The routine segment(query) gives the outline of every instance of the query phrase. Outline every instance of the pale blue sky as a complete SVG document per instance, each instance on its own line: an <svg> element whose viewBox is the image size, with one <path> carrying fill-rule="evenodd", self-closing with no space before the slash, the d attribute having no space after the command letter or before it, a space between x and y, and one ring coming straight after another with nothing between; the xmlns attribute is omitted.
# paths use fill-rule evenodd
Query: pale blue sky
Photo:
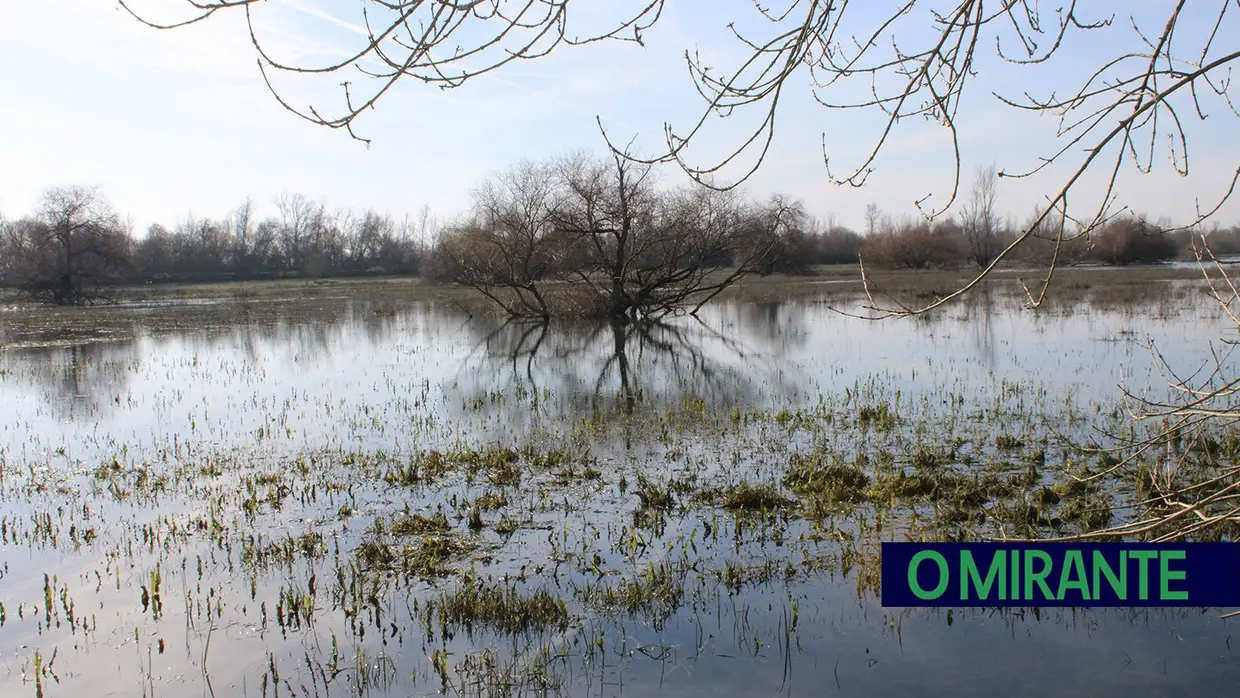
<svg viewBox="0 0 1240 698"><path fill-rule="evenodd" d="M28 212L45 186L96 183L141 232L152 222L172 224L190 214L219 217L252 195L268 213L279 192L297 191L335 206L413 215L425 204L438 216L451 216L468 207L470 189L489 174L520 159L550 156L578 148L603 149L594 118L598 114L622 142L635 135L649 149L662 144L663 121L685 129L698 116L699 102L680 55L696 46L720 69L732 68L742 53L726 33L727 22L762 30L749 0L669 0L665 18L647 34L648 48L623 43L559 49L547 59L516 65L452 92L405 81L357 125L374 142L370 149L339 132L310 124L281 109L265 90L239 13L222 13L206 23L168 33L144 28L108 0L6 0L0 7L0 214L12 217ZM864 190L830 185L821 161L821 135L825 130L839 171L859 163L880 120L875 112L827 113L802 92L787 95L773 152L747 188L756 197L779 191L803 201L811 212L861 230L867 203L875 202L894 217L915 215L912 201L933 191L940 200L949 189L943 132L909 121L897 130ZM1054 122L1012 112L989 96L989 90L1072 88L1071 70L1115 51L1137 48L1125 14L1106 35L1078 36L1070 53L1038 70L1006 67L984 76L960 117L966 171L994 159L1001 168L1022 169L1055 146ZM1122 199L1155 217L1190 214L1194 197L1217 193L1240 162L1237 117L1214 108L1206 127L1193 123L1192 177L1173 175L1161 150L1154 175L1124 177ZM358 3L321 0L269 0L257 8L282 58L322 58L354 42ZM1000 208L1023 218L1056 179L1001 182ZM283 81L299 104L331 105L339 76L316 82ZM578 0L581 8L601 13L639 4L638 0ZM1171 2L1137 3L1156 30ZM147 0L136 5L167 15L180 1ZM1187 51L1199 41L1202 32L1186 24L1180 40ZM854 11L875 14L897 2L854 3ZM1129 4L1095 0L1085 4L1110 13ZM739 122L703 141L723 152L719 134L735 131ZM1227 225L1240 221L1240 209L1234 204L1224 211ZM983 46L987 65L995 65L993 46ZM1234 20L1221 36L1240 36Z"/></svg>

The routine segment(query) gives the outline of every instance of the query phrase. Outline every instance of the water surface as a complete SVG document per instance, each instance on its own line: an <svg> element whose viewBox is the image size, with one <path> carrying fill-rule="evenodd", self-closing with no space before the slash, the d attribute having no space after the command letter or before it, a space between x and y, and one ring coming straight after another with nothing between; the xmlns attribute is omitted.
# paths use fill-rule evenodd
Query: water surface
<svg viewBox="0 0 1240 698"><path fill-rule="evenodd" d="M840 315L860 302L840 294L776 302L724 301L662 327L507 323L432 301L360 302L347 298L159 303L75 311L10 311L0 332L0 651L0 691L7 695L420 695L441 692L594 695L1159 695L1230 692L1240 677L1230 638L1235 622L1218 620L1219 611L991 610L914 611L881 608L874 595L875 544L919 529L904 509L868 504L824 510L735 515L691 494L739 482L778 483L796 453L893 454L897 465L917 449L957 443L961 470L1042 452L1053 471L1066 439L1091 439L1123 422L1119 388L1167 392L1151 347L1183 374L1225 354L1234 332L1195 284L1163 282L1132 298L1084 290L1030 312L1013 293L997 287L926 318L872 322ZM571 622L516 633L446 620L426 605L459 587L470 570L497 587L548 591L563 602ZM439 512L462 550L429 575L378 570L358 556L359 545L380 535L372 523ZM500 448L565 457L541 470L522 454L518 474L484 469L402 482L394 474L428 453ZM671 508L642 507L637 480L665 483L677 497ZM858 410L883 405L898 417L889 431L861 427ZM649 593L627 607L602 592L644 582ZM1028 444L1014 454L995 451L999 433ZM489 493L507 499L494 509L476 506Z"/></svg>

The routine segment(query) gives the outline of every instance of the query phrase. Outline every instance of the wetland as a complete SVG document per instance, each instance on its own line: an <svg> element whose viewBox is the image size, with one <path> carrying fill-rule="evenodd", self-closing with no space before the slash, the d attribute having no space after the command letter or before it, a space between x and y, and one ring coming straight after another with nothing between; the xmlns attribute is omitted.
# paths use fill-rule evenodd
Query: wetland
<svg viewBox="0 0 1240 698"><path fill-rule="evenodd" d="M1072 535L1130 520L1158 477L1190 477L1160 472L1156 460L1119 470L1110 448L1135 433L1122 392L1168 394L1158 357L1188 374L1217 360L1227 367L1235 328L1190 273L1101 270L1068 274L1042 309L1025 309L1020 285L1002 278L929 316L874 322L848 316L866 301L849 278L747 281L691 316L653 325L506 321L479 311L453 292L412 282L262 284L137 291L113 307L50 309L9 305L0 311L0 694L17 696L812 695L1147 696L1230 692L1240 679L1230 620L1217 609L892 609L879 605L880 542ZM1226 425L1183 446L1191 470L1234 463L1240 439ZM921 278L929 294L949 279Z"/></svg>

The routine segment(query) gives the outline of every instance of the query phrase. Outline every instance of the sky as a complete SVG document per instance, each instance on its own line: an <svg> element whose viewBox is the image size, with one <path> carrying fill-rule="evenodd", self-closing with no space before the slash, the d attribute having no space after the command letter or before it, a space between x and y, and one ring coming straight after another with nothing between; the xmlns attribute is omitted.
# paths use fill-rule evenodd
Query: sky
<svg viewBox="0 0 1240 698"><path fill-rule="evenodd" d="M109 0L0 2L0 215L13 218L32 212L43 189L70 184L96 185L140 234L153 222L171 226L190 217L222 217L250 196L268 214L279 194L297 192L339 208L415 216L424 207L443 220L468 210L471 190L492 174L524 159L551 157L580 149L605 152L597 119L620 144L633 140L646 155L663 145L664 123L683 133L699 117L703 104L685 68L684 51L697 51L716 71L736 68L747 55L727 25L759 38L778 31L760 17L750 0L669 0L661 21L646 33L646 47L617 42L560 48L543 59L515 63L451 91L403 79L354 125L369 147L343 132L306 122L279 106L262 80L241 11L223 11L202 23L166 32L143 26ZM918 215L913 202L931 193L930 205L943 202L952 188L951 145L943 131L919 119L902 120L887 142L864 187L839 186L829 181L823 161L824 141L836 174L860 165L885 121L875 110L826 110L814 102L804 72L788 83L771 151L744 189L756 199L778 192L802 202L811 214L863 231L866 205L873 203L897 221ZM1139 10L1137 18L1117 14L1110 30L1072 37L1063 55L1041 66L1016 67L997 60L993 43L978 47L980 77L957 115L966 187L979 164L1024 171L1060 146L1054 118L1004 107L991 93L1048 95L1077 87L1084 67L1142 46L1132 26L1160 30L1172 2L1150 0L1137 4L1082 0L1086 17ZM1127 167L1119 182L1120 202L1150 216L1183 220L1199 201L1222 194L1240 162L1240 118L1206 99L1209 118L1200 121L1183 102L1180 117L1189 130L1190 176L1173 173L1163 134L1149 175ZM332 63L362 42L360 0L266 0L254 9L262 42L280 59L301 65ZM1039 177L999 181L999 207L1006 215L1025 219L1069 171L1052 168ZM339 105L341 75L281 76L274 83L291 103L329 109ZM724 156L761 114L741 111L711 125L691 151L699 165ZM571 24L586 32L645 0L576 0ZM1178 50L1199 53L1216 3L1200 0L1182 22ZM135 9L154 20L186 18L183 0L134 0ZM850 5L859 30L899 3L877 1ZM932 2L908 16L901 37L912 41L928 23L928 9L951 3ZM856 97L860 83L821 91L825 100ZM1082 205L1100 190L1097 178L1085 182L1073 202ZM1219 214L1226 225L1240 223L1240 206L1231 201ZM1240 18L1230 17L1219 36L1240 36ZM685 183L683 173L668 168L665 182ZM753 161L720 173L726 182ZM365 89L365 76L348 78Z"/></svg>

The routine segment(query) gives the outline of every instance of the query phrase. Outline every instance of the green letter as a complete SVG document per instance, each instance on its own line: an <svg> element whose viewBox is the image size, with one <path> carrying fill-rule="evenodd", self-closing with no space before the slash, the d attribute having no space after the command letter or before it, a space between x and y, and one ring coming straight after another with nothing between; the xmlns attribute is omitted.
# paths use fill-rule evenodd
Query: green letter
<svg viewBox="0 0 1240 698"><path fill-rule="evenodd" d="M1147 551L1129 551L1129 559L1135 559L1140 561L1139 574L1139 599L1148 601L1149 593L1148 587L1149 583L1149 564L1151 560L1158 556L1158 551L1149 550Z"/></svg>
<svg viewBox="0 0 1240 698"><path fill-rule="evenodd" d="M909 564L908 573L908 582L910 588L919 599L926 600L938 598L947 588L949 581L949 572L947 562L943 556L935 551L926 550L915 554ZM939 583L932 592L926 592L919 584L917 578L917 567L925 559L933 559L938 566L940 579Z"/></svg>
<svg viewBox="0 0 1240 698"><path fill-rule="evenodd" d="M1050 600L1055 598L1045 581L1051 570L1051 556L1043 550L1025 550L1025 574L1024 593L1027 601L1033 601L1033 587L1035 583L1041 588L1044 599ZM1035 559L1041 560L1043 564L1042 570L1035 572L1032 564Z"/></svg>
<svg viewBox="0 0 1240 698"><path fill-rule="evenodd" d="M1011 566L1010 591L1009 599L1013 600L1020 600L1020 564L1021 556L1019 552L1014 550L1010 558Z"/></svg>
<svg viewBox="0 0 1240 698"><path fill-rule="evenodd" d="M1188 591L1170 591L1169 586L1169 580L1186 580L1186 572L1182 570L1173 572L1169 569L1169 560L1174 559L1183 560L1186 556L1186 552L1182 550L1169 550L1160 552L1161 581L1160 600L1178 600L1182 601L1188 599Z"/></svg>
<svg viewBox="0 0 1240 698"><path fill-rule="evenodd" d="M1057 599L1063 600L1068 589L1074 589L1080 592L1083 601L1090 601L1089 591L1081 550L1069 550L1066 554L1064 567L1061 573ZM1070 573L1074 579L1069 579Z"/></svg>
<svg viewBox="0 0 1240 698"><path fill-rule="evenodd" d="M1114 592L1120 600L1127 600L1127 588L1126 584L1127 574L1127 551L1120 551L1120 558L1119 577L1117 577L1113 569L1108 563L1104 554L1096 550L1093 554L1093 600L1101 600L1100 584L1102 575L1106 576Z"/></svg>
<svg viewBox="0 0 1240 698"><path fill-rule="evenodd" d="M962 600L968 600L970 580L978 593L977 599L986 600L990 593L992 587L997 577L998 583L1000 600L1006 600L1006 551L1001 550L996 552L988 569L984 583L980 578L979 570L970 551L964 550L962 554L961 562L962 566L961 591L960 595Z"/></svg>

